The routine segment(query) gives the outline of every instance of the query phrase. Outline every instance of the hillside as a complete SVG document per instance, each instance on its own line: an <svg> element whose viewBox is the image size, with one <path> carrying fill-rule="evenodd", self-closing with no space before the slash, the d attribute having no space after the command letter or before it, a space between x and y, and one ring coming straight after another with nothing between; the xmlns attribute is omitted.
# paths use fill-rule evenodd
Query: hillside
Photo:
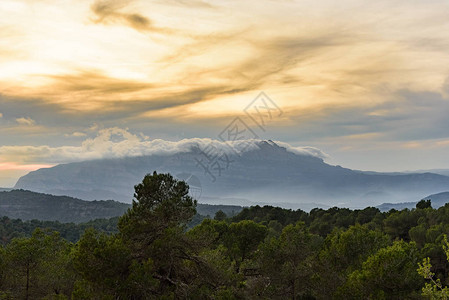
<svg viewBox="0 0 449 300"><path fill-rule="evenodd" d="M65 223L73 222L76 223L86 222L95 219L110 218L123 215L130 206L130 204L123 203L111 200L105 201L87 201L65 196L57 196L22 190L13 190L6 192L0 192L0 216L6 216L12 219L51 221L57 221ZM232 216L240 212L244 208L240 206L216 205L198 204L197 209L197 213L202 216L208 216L213 217L218 210L222 210L227 216Z"/></svg>
<svg viewBox="0 0 449 300"><path fill-rule="evenodd" d="M24 190L13 190L8 192L0 192L0 216L7 216L14 219L31 220L33 219L42 220L78 223L100 218L109 218L122 215L128 209L129 205L115 201L110 200L106 201L87 201L65 196L55 196L47 194L43 194Z"/></svg>

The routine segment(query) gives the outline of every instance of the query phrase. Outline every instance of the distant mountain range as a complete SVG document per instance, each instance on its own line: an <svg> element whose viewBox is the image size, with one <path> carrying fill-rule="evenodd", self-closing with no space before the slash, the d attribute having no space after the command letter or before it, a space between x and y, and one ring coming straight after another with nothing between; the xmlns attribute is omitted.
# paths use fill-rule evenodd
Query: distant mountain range
<svg viewBox="0 0 449 300"><path fill-rule="evenodd" d="M87 201L65 196L57 196L39 193L24 190L0 191L0 217L6 216L12 219L52 221L58 221L66 223L72 222L79 223L101 218L109 218L123 215L130 206L130 204L122 203L110 200L106 201ZM199 204L197 207L197 213L203 216L208 216L213 217L218 210L221 210L229 216L236 215L244 208L240 206L212 205Z"/></svg>
<svg viewBox="0 0 449 300"><path fill-rule="evenodd" d="M438 174L446 176L449 176L449 169L429 169L427 170L420 170L412 172L409 171L405 173L431 173Z"/></svg>
<svg viewBox="0 0 449 300"><path fill-rule="evenodd" d="M15 186L16 189L24 189L57 195L67 195L87 200L102 199L110 199L130 203L133 195L133 186L141 181L145 174L155 171L169 173L189 183L194 196L202 203L244 205L263 203L279 205L291 208L302 208L307 210L313 207L342 206L356 208L378 205L387 202L405 202L420 199L426 195L449 191L449 177L431 173L381 173L357 171L324 163L322 158L306 152L299 152L270 141L256 141L244 151L240 149L221 149L218 155L213 156L199 147L191 147L189 151L177 153L156 154L144 156L96 160L65 164L32 172L20 178ZM239 150L237 156L232 150Z"/></svg>
<svg viewBox="0 0 449 300"><path fill-rule="evenodd" d="M431 200L431 204L433 208L438 208L445 205L447 203L449 203L449 192L444 192L436 194L435 194L424 197L422 200ZM415 208L418 201L413 202L391 203L384 203L378 206L377 207L382 211L388 211L392 209L401 210L406 208L410 209Z"/></svg>

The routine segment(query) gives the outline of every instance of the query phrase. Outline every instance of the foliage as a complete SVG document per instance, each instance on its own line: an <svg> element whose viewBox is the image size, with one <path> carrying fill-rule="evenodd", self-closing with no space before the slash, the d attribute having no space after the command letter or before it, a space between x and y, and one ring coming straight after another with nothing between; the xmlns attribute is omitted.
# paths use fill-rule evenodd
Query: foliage
<svg viewBox="0 0 449 300"><path fill-rule="evenodd" d="M317 277L318 287L320 294L324 294L331 298L338 288L344 284L352 272L361 268L363 264L369 256L375 254L378 250L390 245L390 240L388 236L378 230L371 230L366 224L362 226L358 224L349 228L348 230L337 229L327 236L322 247L317 260Z"/></svg>
<svg viewBox="0 0 449 300"><path fill-rule="evenodd" d="M420 200L416 205L416 208L419 209L424 209L433 207L431 205L431 201L430 199L426 200L422 199L424 200Z"/></svg>
<svg viewBox="0 0 449 300"><path fill-rule="evenodd" d="M313 292L313 278L314 272L312 266L314 255L319 249L322 243L322 239L316 235L310 234L303 221L293 225L292 224L285 226L279 238L271 238L260 245L255 262L258 268L259 277L252 277L253 292L253 296L274 299L296 298L308 295Z"/></svg>
<svg viewBox="0 0 449 300"><path fill-rule="evenodd" d="M186 226L196 213L196 200L193 200L188 194L188 186L185 182L176 180L169 174L158 174L154 171L153 175L146 175L141 184L135 185L135 192L132 206L120 219L118 225L120 233L124 240L133 250L133 256L143 260L149 257L146 252L152 244L167 233L172 232L174 228Z"/></svg>
<svg viewBox="0 0 449 300"><path fill-rule="evenodd" d="M188 184L169 175L154 173L144 177L141 183L136 185L133 204L121 218L103 219L80 224L31 220L26 222L6 218L0 219L0 235L3 244L0 248L0 299L419 299L423 297L434 299L447 299L449 292L447 285L449 281L448 243L444 236L449 232L449 205L434 210L428 202L422 202L416 209L384 212L372 207L356 210L344 208L314 209L309 213L269 206L257 206L245 208L238 214L224 207L207 207L209 218L196 214L197 203L188 195Z"/></svg>
<svg viewBox="0 0 449 300"><path fill-rule="evenodd" d="M118 231L117 227L118 217L107 219L98 219L83 223L78 224L72 223L61 223L58 221L41 221L37 220L23 221L19 219L11 219L5 216L5 217L0 218L0 244L6 245L13 239L17 237L29 237L32 235L33 231L39 228L49 231L56 231L60 233L61 237L71 242L75 242L79 240L84 231L88 228L94 228L102 232L109 234L117 233Z"/></svg>
<svg viewBox="0 0 449 300"><path fill-rule="evenodd" d="M347 299L390 299L419 298L417 292L422 285L422 281L416 272L416 265L419 259L419 254L416 246L413 242L409 243L402 241L395 241L391 246L378 250L375 254L370 256L363 264L361 269L357 270L350 274L346 283L339 291L340 295Z"/></svg>
<svg viewBox="0 0 449 300"><path fill-rule="evenodd" d="M423 259L422 263L419 263L418 273L430 282L426 282L424 287L422 289L422 294L430 299L434 300L441 299L449 299L449 286L444 286L439 278L435 278L435 274L431 270L432 266L430 262L430 258L428 257ZM449 259L449 243L445 234L444 237L444 243L443 248L448 261Z"/></svg>
<svg viewBox="0 0 449 300"><path fill-rule="evenodd" d="M28 299L42 297L49 297L53 295L70 295L72 289L72 285L76 277L72 267L69 255L72 245L60 237L58 233L54 232L50 232L46 233L37 229L30 238L16 238L4 248L2 255L2 263L4 267L1 284L2 290L15 298Z"/></svg>

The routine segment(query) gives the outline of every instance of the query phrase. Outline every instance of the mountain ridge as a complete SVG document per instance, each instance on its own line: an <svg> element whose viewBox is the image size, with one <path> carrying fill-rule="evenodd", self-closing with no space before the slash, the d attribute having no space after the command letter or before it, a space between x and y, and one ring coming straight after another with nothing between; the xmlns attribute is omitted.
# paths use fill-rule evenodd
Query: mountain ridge
<svg viewBox="0 0 449 300"><path fill-rule="evenodd" d="M142 180L145 175L154 171L170 173L176 177L181 174L189 174L190 178L197 178L196 183L190 186L201 191L201 202L206 203L209 198L231 198L247 200L253 203L314 203L327 206L339 205L349 207L371 206L387 202L402 202L412 199L419 199L423 196L449 190L449 177L430 173L416 174L363 172L326 164L321 156L305 152L297 152L270 141L259 141L243 151L233 154L229 151L220 153L222 159L221 167L218 171L209 163L209 169L204 168L209 159L206 152L198 148L192 148L190 152L172 154L111 158L58 165L52 168L36 170L20 178L15 187L34 191L60 195L68 195L88 200L99 199L112 199L130 203L134 185Z"/></svg>

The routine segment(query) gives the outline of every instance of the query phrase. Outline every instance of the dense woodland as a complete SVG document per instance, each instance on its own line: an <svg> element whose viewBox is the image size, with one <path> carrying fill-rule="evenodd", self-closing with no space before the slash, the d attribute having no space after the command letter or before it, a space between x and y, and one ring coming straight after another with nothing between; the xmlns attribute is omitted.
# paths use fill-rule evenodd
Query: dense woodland
<svg viewBox="0 0 449 300"><path fill-rule="evenodd" d="M31 237L32 233L38 228L48 233L56 231L61 237L70 242L77 242L87 228L93 228L100 232L103 232L109 234L114 234L118 232L117 225L119 217L116 217L108 219L97 219L87 222L78 224L74 223L62 223L58 221L43 221L37 220L23 221L20 219L11 219L5 216L0 218L0 244L5 245L11 242L11 239L23 237Z"/></svg>
<svg viewBox="0 0 449 300"><path fill-rule="evenodd" d="M4 244L0 249L0 299L424 299L446 299L449 293L442 288L448 283L449 266L446 253L448 244L445 237L449 230L449 204L436 210L431 207L430 201L420 201L413 210L381 212L376 208L369 207L362 210L353 210L342 208L314 209L308 213L300 210L294 211L270 206L245 208L237 215L229 217L222 211L218 211L214 218L198 219L195 202L188 194L188 185L168 175L154 173L135 186L134 205L120 218L73 225L51 222L25 222L3 218L0 223L0 232ZM38 227L31 236L26 236L32 229ZM196 215L198 225L191 223ZM79 234L67 234L72 229Z"/></svg>

